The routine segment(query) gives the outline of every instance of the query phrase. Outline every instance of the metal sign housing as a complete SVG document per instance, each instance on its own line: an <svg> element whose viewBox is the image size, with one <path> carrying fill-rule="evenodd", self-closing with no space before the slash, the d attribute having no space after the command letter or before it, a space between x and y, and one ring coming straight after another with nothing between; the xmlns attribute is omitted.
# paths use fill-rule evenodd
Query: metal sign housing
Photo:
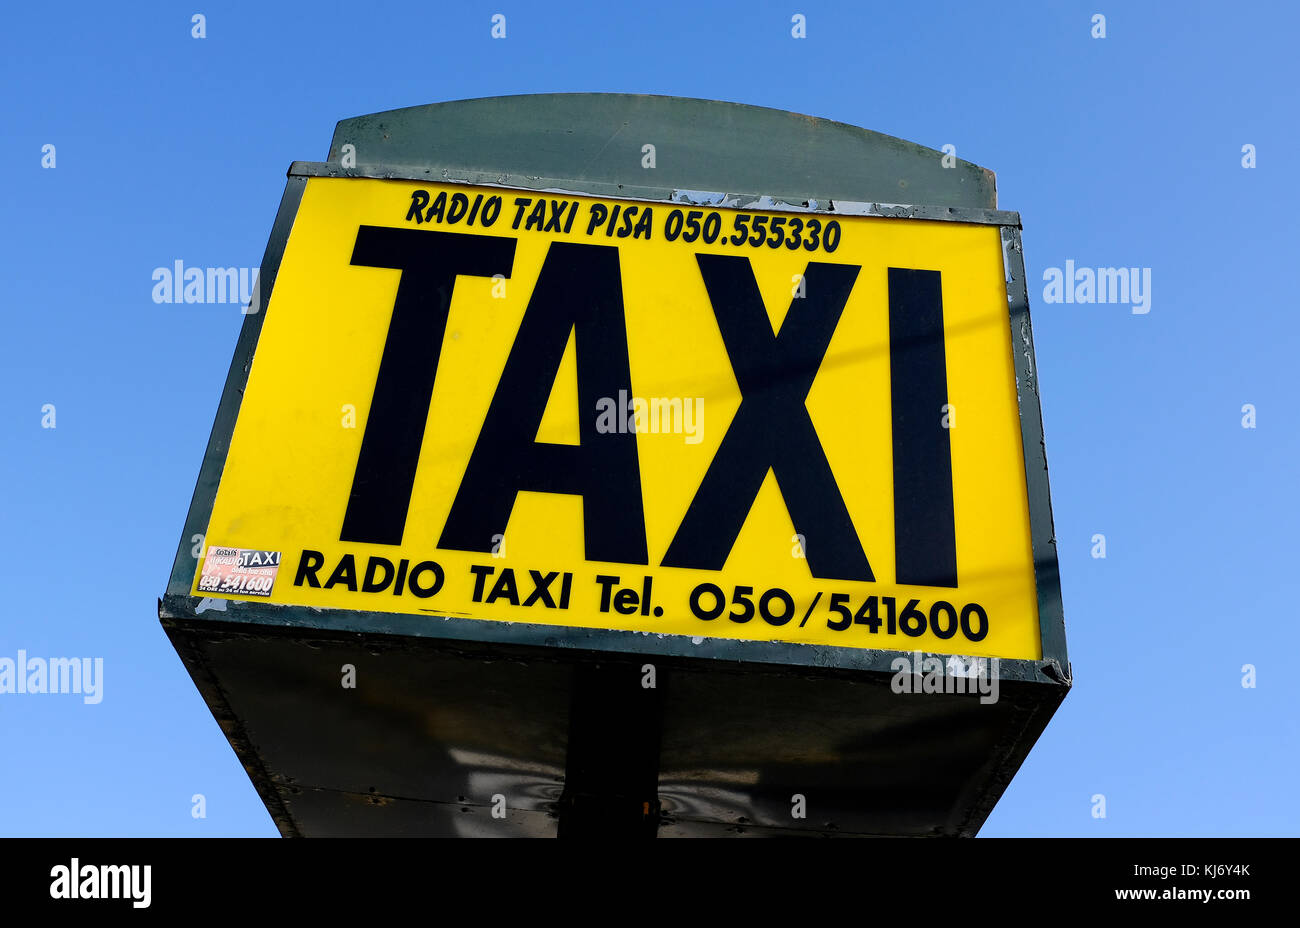
<svg viewBox="0 0 1300 928"><path fill-rule="evenodd" d="M483 832L465 831L464 818L486 809L487 797L466 795L462 772L499 768L499 776L528 784L518 788L529 797L509 819L516 833L549 834L557 818L596 828L637 810L659 833L708 833L708 828L732 829L758 823L760 828L914 834L973 834L1071 682L1066 652L1018 215L982 206L961 205L963 192L943 192L952 179L970 183L964 202L992 203L992 178L963 163L960 171L935 176L930 196L941 205L904 206L828 196L827 188L790 193L789 165L759 165L750 161L741 182L757 184L757 174L772 186L743 187L738 184L715 192L703 191L699 180L716 170L716 159L699 157L712 144L725 148L747 133L709 133L682 170L693 179L691 188L628 182L653 173L620 167L561 177L557 164L551 177L525 171L482 170L466 164L437 167L437 158L419 155L438 106L341 122L328 163L296 163L292 167L261 270L262 311L246 316L160 616L217 717L225 722L230 737L283 833L494 833L491 818ZM317 215L351 223L355 240L327 242L316 238L303 250L295 273L302 275L323 251L345 247L353 274L369 261L373 267L364 273L388 276L384 284L392 301L400 286L396 272L366 251L360 229L448 229L405 217L426 213L438 196L464 195L467 205L476 193L501 196L507 219L514 219L515 200L543 203L543 221L551 221L550 233L505 227L497 239L520 238L525 233L542 241L530 256L525 244L518 253L534 270L518 279L485 265L477 298L491 301L490 288L504 280L517 289L512 318L517 329L543 271L548 247L559 241L573 246L597 210L636 206L656 217L650 221L653 236L664 237L670 215L680 220L676 238L688 233L686 219L702 224L710 214L721 217L722 230L715 230L714 264L700 274L727 275L745 252L765 257L788 252L790 267L764 268L756 256L753 280L769 315L777 301L773 295L803 285L814 288L814 300L823 296L815 290L826 281L813 276L813 265L866 264L851 259L899 238L894 230L916 230L918 240L897 245L899 254L983 247L983 274L989 265L989 248L1000 253L1000 279L993 283L1006 300L1001 334L988 344L976 345L972 358L1000 344L1013 379L1007 401L1013 424L1018 428L1016 471L1011 476L1026 505L1022 532L1025 534L1024 583L1033 600L1014 611L1020 619L1020 634L981 645L983 637L958 633L957 628L979 630L977 614L963 627L962 601L950 604L951 613L936 607L940 590L960 586L963 556L956 559L956 577L912 576L933 588L931 600L915 610L922 618L922 634L894 626L893 636L870 637L864 625L883 621L883 610L862 617L866 606L862 585L895 577L833 577L861 567L823 561L804 588L790 591L790 616L782 600L773 596L750 616L755 625L730 620L731 596L738 586L756 587L732 567L716 585L729 602L709 620L698 613L713 611L712 594L691 595L702 582L694 573L678 589L650 594L671 615L653 616L644 593L624 599L634 609L613 609L614 597L621 589L650 590L640 585L641 576L651 577L671 550L675 526L649 531L652 537L643 562L635 550L626 559L637 583L605 582L592 589L592 576L580 578L586 586L581 614L572 621L556 621L558 609L532 622L532 613L506 599L503 604L482 602L505 566L516 560L511 531L502 533L506 558L492 559L492 534L479 529L453 564L438 564L442 584L462 583L454 607L445 610L395 607L386 592L386 603L369 607L363 591L365 568L346 570L336 585L339 596L325 596L326 583L347 551L338 546L351 531L357 555L373 555L377 544L394 544L393 521L386 528L375 516L377 497L367 497L355 449L350 460L335 463L333 518L336 536L329 540L335 546L299 544L311 533L292 532L270 539L234 527L246 526L251 511L238 501L256 496L258 458L275 460L274 436L290 437L294 416L278 418L270 413L250 429L241 451L240 417L275 408L276 383L273 375L258 383L259 344L272 356L267 326L285 320L279 357L290 358L293 297L277 317L277 281L286 267L294 268L293 233L301 215ZM435 764L453 772L435 778L435 783L380 789L338 769L337 758L314 768L334 770L309 792L313 803L328 796L342 802L347 815L317 807L301 797L302 759L314 753L318 760L331 751L317 745L292 747L288 729L271 718L284 714L287 686L251 670L275 655L275 664L303 670L290 690L311 678L310 687L328 687L343 659L359 646L392 676L407 676L439 694L438 705L462 703L464 724L492 727L478 716L454 681L465 682L466 668L500 667L502 658L531 672L491 671L502 676L491 681L477 677L491 691L494 687L514 710L507 727L534 729L533 752L519 747L521 739L485 736L499 753L481 750L479 761L465 759L478 745L474 736L465 736L460 724L434 738L440 759ZM707 101L561 94L527 100L534 120L551 119L550 125L596 125L607 108L623 115L624 127L640 119L646 132L684 126L721 111L734 127L769 132L778 122L788 134L794 128L783 121L790 115ZM939 693L909 698L890 691L898 658L940 655L951 673L952 658L994 657L1004 705L982 708L969 695ZM856 136L827 146L826 135L851 129L837 124L799 125L803 146L792 144L788 151L803 152L813 163L828 150L860 148L864 159L898 157L902 163L922 164L919 147L900 156L896 148L909 144L852 129ZM897 741L899 733L927 719L933 733L964 732L961 747L949 738L950 757L939 765L950 769L919 774L900 758L920 749L930 735ZM383 826L356 826L352 812L377 805L368 796L386 797L379 806L418 801L440 803L437 825L416 816ZM881 775L891 783L933 782L933 789L916 786L911 810L892 806L886 795L855 795L848 781L869 768L892 771ZM772 217L837 224L837 256L825 252L826 241L808 250L806 238L793 247L787 222L777 246L770 246ZM804 778L835 796L817 821L791 820L780 800ZM642 736L612 741L595 751L593 733L610 731L616 717L592 716L591 703L605 703L625 710L621 720L639 720ZM342 704L298 727L329 743L340 719L368 717L376 708ZM922 293L938 280L891 279L887 276L909 265L903 260L878 264L876 297L888 304L891 282L896 292ZM796 728L800 718L818 717L821 735L808 735L808 741L788 731L780 745L750 731L748 740L736 733L752 728L753 719ZM845 746L875 731L870 748L853 748L857 761L837 774L819 767L815 773L792 759L819 749L829 763L843 765ZM442 118L452 121L480 116L484 109L522 106L522 97L442 105ZM468 414L463 429L464 453L451 470L465 468L483 420L483 408ZM857 611L856 623L827 612L828 602L803 610L820 593L843 587L845 615ZM682 263L664 272L667 283L684 286L689 257L698 264L700 247L681 247ZM204 553L224 563L210 581L193 554L195 537L204 536ZM371 333L370 390L379 391L374 366L388 326L380 325ZM821 425L843 412L833 392L819 414L816 395L807 402ZM762 241L751 247L754 230L747 219L744 237L738 231L737 216L768 218ZM642 685L647 660L662 672L654 693L629 693ZM846 359L870 347L869 341L820 347ZM584 542L592 541L579 527L562 544L573 558ZM804 313L806 297L792 292L777 310ZM524 536L519 546L530 556L529 569L541 554L540 540ZM507 362L513 333L503 332L493 363ZM300 576L307 550L321 556L310 575L319 587ZM332 438L353 442L365 436L364 420L347 436L336 426ZM697 279L695 302L708 308L708 280ZM344 145L352 145L358 154L356 168L340 165ZM431 588L437 577L429 568L414 580L419 591ZM457 487L448 487L439 518L454 510ZM566 337L561 368L574 365L575 345ZM724 438L699 449L699 461L715 457ZM716 360L735 362L723 339L714 344ZM412 556L387 558L391 569L405 559L407 578L418 562ZM498 384L492 377L477 405L489 406ZM793 531L795 545L815 544L816 533ZM731 800L722 796L723 784L739 780L743 786ZM543 130L516 121L518 140ZM500 139L485 141L484 150L501 151L512 146ZM954 443L963 428L961 403L956 403ZM637 785L604 790L595 785L604 780ZM592 605L604 594L606 608L593 620ZM737 381L723 389L743 397L746 385ZM825 177L814 163L800 166L807 175ZM362 153L401 144L369 161ZM888 384L890 365L882 363L878 385ZM556 436L566 425L543 418L542 428L554 427ZM782 498L767 489L766 504L779 507ZM409 525L408 513L396 530L397 544ZM393 580L381 566L369 579L378 587L381 575ZM299 513L310 492L285 509ZM537 572L572 574L563 564ZM798 636L795 624L802 615L809 633ZM863 190L879 182L880 172L861 182ZM989 285L977 276L963 282L973 288ZM769 338L779 337L781 319L774 318ZM674 463L652 470L657 474L680 470ZM887 573L900 573L897 550ZM675 493L688 502L700 488ZM273 747L257 738L257 730L279 744ZM341 277L321 283L325 290L337 286ZM834 458L838 475L849 458ZM604 246L604 228L590 242ZM321 404L337 417L339 403ZM575 164L577 151L568 152L564 164ZM384 214L390 221L354 220ZM932 419L937 424L945 413L935 406ZM907 545L895 528L890 541ZM696 462L694 481L708 468ZM957 499L973 499L970 490L959 491ZM562 289L563 269L551 281ZM844 636L856 632L864 636L851 642ZM855 514L863 509L849 493ZM433 538L417 543L433 550ZM229 587L236 575L243 590ZM475 598L472 580L482 578ZM950 307L962 298L953 290ZM560 585L545 595L559 597ZM673 149L660 145L660 158ZM306 355L325 348L318 342ZM292 384L280 384L281 391L292 391ZM688 561L677 565L704 569ZM705 744L717 747L711 758ZM336 492L349 483L351 493ZM720 253L735 251L733 260Z"/></svg>

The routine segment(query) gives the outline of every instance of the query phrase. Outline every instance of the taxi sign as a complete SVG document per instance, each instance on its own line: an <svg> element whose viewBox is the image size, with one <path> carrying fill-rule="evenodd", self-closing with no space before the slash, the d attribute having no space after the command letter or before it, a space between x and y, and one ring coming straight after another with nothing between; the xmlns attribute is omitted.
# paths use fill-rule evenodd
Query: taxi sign
<svg viewBox="0 0 1300 928"><path fill-rule="evenodd" d="M1040 660L1042 641L1003 236L997 223L898 218L773 201L667 202L404 180L307 177L271 290L213 502L190 595L277 605L665 634Z"/></svg>

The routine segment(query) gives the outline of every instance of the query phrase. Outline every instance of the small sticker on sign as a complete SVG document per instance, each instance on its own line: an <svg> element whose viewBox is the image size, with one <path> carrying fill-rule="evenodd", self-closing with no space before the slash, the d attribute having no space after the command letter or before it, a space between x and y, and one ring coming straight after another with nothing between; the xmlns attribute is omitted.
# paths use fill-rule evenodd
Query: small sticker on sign
<svg viewBox="0 0 1300 928"><path fill-rule="evenodd" d="M198 593L269 597L272 591L280 562L280 552L263 550L210 546L204 561L202 573L197 586Z"/></svg>

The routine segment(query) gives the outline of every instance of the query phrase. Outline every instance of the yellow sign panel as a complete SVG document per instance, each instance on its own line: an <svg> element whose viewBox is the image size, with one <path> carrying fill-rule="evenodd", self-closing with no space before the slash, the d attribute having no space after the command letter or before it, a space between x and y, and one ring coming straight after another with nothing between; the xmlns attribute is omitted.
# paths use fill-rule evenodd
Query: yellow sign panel
<svg viewBox="0 0 1300 928"><path fill-rule="evenodd" d="M1038 659L1040 644L1027 495L999 229L995 226L684 205L369 179L308 179L263 322L210 519L193 595L312 607L629 630L642 632Z"/></svg>

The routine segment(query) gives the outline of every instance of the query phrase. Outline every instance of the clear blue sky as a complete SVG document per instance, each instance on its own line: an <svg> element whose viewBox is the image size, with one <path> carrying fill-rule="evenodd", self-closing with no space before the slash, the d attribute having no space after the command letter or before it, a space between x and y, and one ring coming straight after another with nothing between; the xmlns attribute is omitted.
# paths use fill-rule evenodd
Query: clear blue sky
<svg viewBox="0 0 1300 928"><path fill-rule="evenodd" d="M1280 3L546 3L199 3L10 4L0 35L0 267L5 278L0 401L0 653L104 658L104 701L86 706L78 696L0 696L0 835L274 835L272 823L157 622L155 599L163 590L242 317L236 305L155 305L150 274L159 265L258 265L291 160L323 160L337 119L427 102L545 91L623 91L715 98L811 113L938 147L997 171L1001 206L1022 213L1074 689L988 821L983 835L1292 835L1300 833L1296 577L1296 287L1297 7ZM1043 269L1075 265L1151 267L1151 312L1138 316L1122 305L1043 304ZM488 37L494 12L507 15L508 39ZM807 40L790 38L791 14L807 16ZM207 16L207 39L191 39L191 13ZM207 796L207 819L190 817L192 794ZM1106 534L1107 559L1090 557L1093 533ZM1107 38L1090 37L1093 13L1106 14ZM56 145L57 168L41 169L42 145ZM1244 403L1257 407L1258 428L1240 427ZM1092 818L1090 796L1107 796L1107 818ZM41 428L43 404L56 405L56 429ZM1256 146L1258 167L1242 168L1242 145ZM1257 666L1257 688L1241 687L1245 663Z"/></svg>

